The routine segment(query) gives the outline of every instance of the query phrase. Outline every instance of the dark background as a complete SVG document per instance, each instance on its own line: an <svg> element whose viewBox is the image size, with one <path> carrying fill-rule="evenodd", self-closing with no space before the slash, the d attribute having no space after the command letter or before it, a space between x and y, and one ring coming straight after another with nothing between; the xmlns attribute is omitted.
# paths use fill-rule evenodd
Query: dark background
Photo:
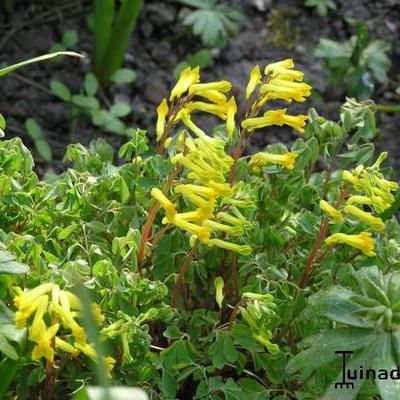
<svg viewBox="0 0 400 400"><path fill-rule="evenodd" d="M240 31L237 37L230 38L225 49L213 49L214 64L203 71L203 80L229 79L234 83L234 94L243 93L250 70L255 63L263 65L289 57L295 59L297 68L306 72L306 80L313 85L315 95L308 101L290 110L305 112L309 106L315 107L319 114L334 119L338 118L340 106L345 99L342 88L329 86L322 62L311 55L313 49L321 37L342 41L347 40L355 31L345 22L348 17L356 18L367 23L371 37L385 39L393 45L390 55L393 64L389 72L390 81L387 87L378 87L372 98L379 103L399 103L400 99L395 90L400 84L400 0L367 1L357 0L336 0L337 10L329 13L327 18L318 17L311 9L304 6L304 0L232 0L227 3L241 11L247 17L239 23ZM146 0L127 52L124 66L137 70L137 80L132 84L115 86L105 91L102 101L110 103L117 99L129 102L134 110L127 120L128 125L148 130L150 136L154 137L155 125L155 109L161 99L167 95L173 83L172 72L176 64L203 47L199 38L191 36L190 31L182 25L181 20L187 9L181 4L171 1ZM49 79L59 79L75 92L80 90L84 74L90 70L89 57L83 60L65 59L60 63L51 62L32 65L0 81L0 111L8 121L7 136L20 135L26 144L32 146L32 141L25 132L24 121L31 116L39 122L54 153L54 162L38 164L43 168L62 169L60 161L69 142L89 143L92 138L102 137L117 147L124 139L93 126L87 118L80 118L76 126L70 127L70 107L49 92ZM48 52L53 43L61 40L63 32L68 29L77 29L80 38L75 50L83 54L91 54L92 39L86 20L90 5L90 1L38 1L14 0L12 6L7 10L4 2L0 3L0 63L8 64ZM378 113L377 117L380 130L377 146L390 152L392 161L399 168L398 153L400 146L400 115ZM271 33L266 25L270 13L278 9L288 15L292 32L297 31L297 38L292 49L277 47L269 41ZM252 144L253 148L263 148L266 144L280 141L289 144L297 137L291 129L275 127L256 134ZM206 119L201 127L208 129L210 124Z"/></svg>

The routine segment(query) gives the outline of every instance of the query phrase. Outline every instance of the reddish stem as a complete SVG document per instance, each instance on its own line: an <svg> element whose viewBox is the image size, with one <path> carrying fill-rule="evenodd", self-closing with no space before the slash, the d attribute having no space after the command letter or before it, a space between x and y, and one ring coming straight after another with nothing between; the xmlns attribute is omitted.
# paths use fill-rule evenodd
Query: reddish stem
<svg viewBox="0 0 400 400"><path fill-rule="evenodd" d="M327 231L329 220L326 218L322 220L316 240L307 260L306 265L301 278L299 286L300 288L304 288L306 285L311 272L315 257L320 249L322 242L325 237Z"/></svg>
<svg viewBox="0 0 400 400"><path fill-rule="evenodd" d="M183 282L185 273L186 273L191 261L193 255L196 248L196 244L195 244L187 255L185 259L184 263L175 283L175 284L172 297L171 306L171 307L175 309L176 308L178 292Z"/></svg>

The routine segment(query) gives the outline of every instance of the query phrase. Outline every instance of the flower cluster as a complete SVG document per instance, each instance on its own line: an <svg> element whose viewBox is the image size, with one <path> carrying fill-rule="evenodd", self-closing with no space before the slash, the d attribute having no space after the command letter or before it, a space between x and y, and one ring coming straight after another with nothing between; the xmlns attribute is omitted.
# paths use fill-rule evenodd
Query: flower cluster
<svg viewBox="0 0 400 400"><path fill-rule="evenodd" d="M350 171L343 171L342 177L350 186L353 189L347 198L345 204L339 209L331 205L324 200L319 201L321 210L327 214L334 223L340 223L344 221L344 217L365 223L372 231L379 232L383 231L385 227L383 220L379 217L374 215L374 213L381 213L390 207L395 199L392 193L398 189L398 183L387 180L380 171L380 166L387 156L387 153L381 153L375 163L370 167L365 167L361 165ZM374 250L375 242L371 232L362 232L359 234L350 235L342 233L334 233L326 239L326 243L330 245L338 243L343 243L359 249L368 256L375 256Z"/></svg>
<svg viewBox="0 0 400 400"><path fill-rule="evenodd" d="M242 129L251 134L254 130L275 125L280 126L287 125L293 128L299 133L303 133L307 118L307 115L291 115L287 114L287 108L275 110L267 110L260 116L263 106L270 100L282 100L289 103L293 101L300 102L304 102L311 93L311 86L303 81L304 76L303 72L294 69L294 63L292 59L287 59L282 61L270 64L265 67L263 75L258 64L252 69L246 91L246 97L250 104L246 117L241 124ZM260 167L270 163L281 165L287 169L293 169L296 157L299 155L291 152L284 154L273 154L266 152L259 152L252 156L250 163L255 171L259 171Z"/></svg>
<svg viewBox="0 0 400 400"><path fill-rule="evenodd" d="M170 223L191 234L191 244L198 240L205 244L222 248L246 255L250 254L251 250L250 246L235 244L210 235L220 232L235 237L241 236L251 225L239 210L243 208L251 208L254 204L240 192L241 185L233 186L226 182L226 176L233 162L232 158L226 154L224 148L225 144L222 139L209 137L191 121L187 114L182 120L197 138L186 137L184 150L172 157L171 162L182 166L188 171L187 176L190 183L179 184L174 187L174 194L179 195L186 199L196 209L179 213L177 204L172 202L157 188L152 189L151 194L164 208L166 215L163 220L164 224Z"/></svg>
<svg viewBox="0 0 400 400"><path fill-rule="evenodd" d="M258 116L263 106L270 100L282 100L290 103L293 101L300 102L304 102L311 93L311 86L303 81L304 76L303 72L294 69L294 63L292 59L287 59L282 61L270 64L265 67L263 76L258 65L252 69L246 91L246 98L249 99L258 87L255 98L247 119L243 120L241 126L249 132L253 132L256 129L274 125L280 126L285 125L292 126L296 131L303 133L307 118L305 115L290 115L286 113L288 109L268 110L260 117Z"/></svg>
<svg viewBox="0 0 400 400"><path fill-rule="evenodd" d="M212 114L226 121L226 125L228 136L232 136L235 126L235 115L237 111L236 103L233 96L228 99L225 93L229 92L232 86L230 82L225 80L221 81L206 83L200 83L200 74L199 67L192 68L188 67L182 71L178 80L172 90L169 99L169 103L164 97L157 109L157 123L156 127L157 141L166 146L171 142L166 141L171 128L185 117L196 111L201 111Z"/></svg>
<svg viewBox="0 0 400 400"><path fill-rule="evenodd" d="M28 337L35 345L31 356L32 360L38 360L44 358L52 362L55 354L55 349L68 353L75 357L81 352L94 361L97 361L97 354L93 346L87 343L85 330L79 325L76 319L79 316L82 306L78 298L69 291L61 290L58 285L51 283L45 283L34 288L26 292L22 292L21 288L14 288L18 294L14 297L14 303L18 310L16 313L16 325L19 329L28 325ZM101 313L100 309L97 304L92 304L92 312L97 322L100 323L104 321L104 317ZM69 340L67 341L56 335L59 332L61 325L65 330L70 331ZM104 362L109 372L114 368L115 360L111 357L105 357ZM51 325L47 326L46 321L47 317L51 321ZM32 318L31 322L27 322Z"/></svg>
<svg viewBox="0 0 400 400"><path fill-rule="evenodd" d="M271 327L272 321L275 317L276 304L274 302L274 297L270 294L243 293L243 297L246 301L246 307L240 307L240 311L243 318L249 326L252 332L253 337L260 343L267 348L270 353L275 354L279 352L279 346L271 342L272 334Z"/></svg>

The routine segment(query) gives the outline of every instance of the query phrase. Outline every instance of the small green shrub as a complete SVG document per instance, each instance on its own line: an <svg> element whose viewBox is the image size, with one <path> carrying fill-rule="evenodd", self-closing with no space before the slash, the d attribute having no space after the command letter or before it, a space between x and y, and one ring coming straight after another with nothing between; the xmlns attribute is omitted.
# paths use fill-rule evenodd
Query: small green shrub
<svg viewBox="0 0 400 400"><path fill-rule="evenodd" d="M324 60L331 82L341 86L345 86L349 95L360 99L368 98L373 94L376 84L386 85L388 82L387 72L391 64L387 54L391 47L389 43L383 40L371 40L368 36L368 27L360 22L357 27L357 34L344 43L340 43L329 39L321 39L314 52L315 56Z"/></svg>
<svg viewBox="0 0 400 400"><path fill-rule="evenodd" d="M40 179L33 170L33 159L19 138L0 141L0 374L0 394L10 397L29 398L32 393L43 397L64 398L81 389L85 399L96 385L140 386L154 399L316 399L333 392L329 390L341 369L333 351L355 350L351 363L388 367L397 362L398 312L398 268L400 264L400 226L394 216L398 208L398 184L386 178L392 171L382 166L387 154L375 156L372 141L376 134L373 103L348 99L341 109L339 122L326 120L311 109L308 115L291 115L286 108L277 109L271 101L304 102L312 91L290 58L264 67L254 66L245 90L246 112L239 117L229 81L201 83L199 67L183 69L168 99L163 99L157 109L157 150L149 144L145 130L129 130L129 140L119 149L117 161L112 147L99 138L87 148L79 144L69 145L64 160L70 166L64 173ZM255 130L281 125L291 126L298 135L290 149L279 143L250 156L242 155ZM399 386L376 379L358 383L346 399L379 395L385 400L400 397ZM207 134L195 123L197 112L215 115L224 125L217 124L213 133Z"/></svg>

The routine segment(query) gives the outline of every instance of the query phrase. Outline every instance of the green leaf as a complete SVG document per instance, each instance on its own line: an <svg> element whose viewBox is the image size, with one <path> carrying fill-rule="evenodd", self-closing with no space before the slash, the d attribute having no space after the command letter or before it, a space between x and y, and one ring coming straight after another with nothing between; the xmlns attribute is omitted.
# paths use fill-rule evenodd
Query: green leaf
<svg viewBox="0 0 400 400"><path fill-rule="evenodd" d="M6 125L6 121L3 115L1 113L0 115L0 129L5 129L7 124Z"/></svg>
<svg viewBox="0 0 400 400"><path fill-rule="evenodd" d="M130 105L124 102L118 102L111 107L109 111L115 118L121 118L126 116L131 112L131 108Z"/></svg>
<svg viewBox="0 0 400 400"><path fill-rule="evenodd" d="M110 387L106 389L102 387L86 386L73 395L73 400L148 400L146 393L142 390L138 388L126 387L118 386Z"/></svg>
<svg viewBox="0 0 400 400"><path fill-rule="evenodd" d="M106 227L102 222L98 221L93 221L86 223L86 225L85 226L91 231L95 233L98 233L105 232L106 228Z"/></svg>
<svg viewBox="0 0 400 400"><path fill-rule="evenodd" d="M79 107L86 109L93 110L98 110L100 106L98 100L94 97L90 96L78 95L73 95L72 98L72 103Z"/></svg>
<svg viewBox="0 0 400 400"><path fill-rule="evenodd" d="M61 82L57 80L51 80L50 83L50 87L52 92L62 100L66 102L72 101L71 100L72 95L68 87Z"/></svg>
<svg viewBox="0 0 400 400"><path fill-rule="evenodd" d="M123 68L118 70L117 70L114 75L111 76L111 81L121 84L126 84L131 83L136 80L136 72L131 69Z"/></svg>
<svg viewBox="0 0 400 400"><path fill-rule="evenodd" d="M42 131L36 120L32 118L28 118L25 122L25 126L30 137L35 141L42 139L43 137Z"/></svg>
<svg viewBox="0 0 400 400"><path fill-rule="evenodd" d="M79 228L79 224L72 224L63 229L58 233L57 238L59 240L63 240L67 238L76 230Z"/></svg>
<svg viewBox="0 0 400 400"><path fill-rule="evenodd" d="M339 359L335 351L346 350L355 351L371 344L375 338L374 332L370 330L358 328L337 328L308 338L304 340L303 345L310 348L303 351L291 359L287 366L287 373L292 374L299 372L304 371L306 375L313 371L323 367L326 364Z"/></svg>
<svg viewBox="0 0 400 400"><path fill-rule="evenodd" d="M44 139L45 138L41 138L35 141L35 147L39 154L44 160L48 161L52 160L53 154L52 156L52 151L49 145Z"/></svg>
<svg viewBox="0 0 400 400"><path fill-rule="evenodd" d="M77 44L79 39L78 34L76 30L68 30L64 32L62 40L63 44L68 48L72 48L73 47Z"/></svg>
<svg viewBox="0 0 400 400"><path fill-rule="evenodd" d="M29 267L26 265L15 261L16 257L15 255L7 251L0 251L0 273L15 274L25 274L29 272Z"/></svg>
<svg viewBox="0 0 400 400"><path fill-rule="evenodd" d="M93 73L88 73L85 75L84 82L84 87L85 91L88 96L94 96L97 92L99 86L98 81L96 77Z"/></svg>
<svg viewBox="0 0 400 400"><path fill-rule="evenodd" d="M6 67L0 69L0 77L1 77L16 70L21 68L32 63L34 63L48 60L52 59L61 55L64 55L76 57L83 57L79 54L74 52L70 52L62 51L60 52L50 53L37 57L26 60Z"/></svg>

